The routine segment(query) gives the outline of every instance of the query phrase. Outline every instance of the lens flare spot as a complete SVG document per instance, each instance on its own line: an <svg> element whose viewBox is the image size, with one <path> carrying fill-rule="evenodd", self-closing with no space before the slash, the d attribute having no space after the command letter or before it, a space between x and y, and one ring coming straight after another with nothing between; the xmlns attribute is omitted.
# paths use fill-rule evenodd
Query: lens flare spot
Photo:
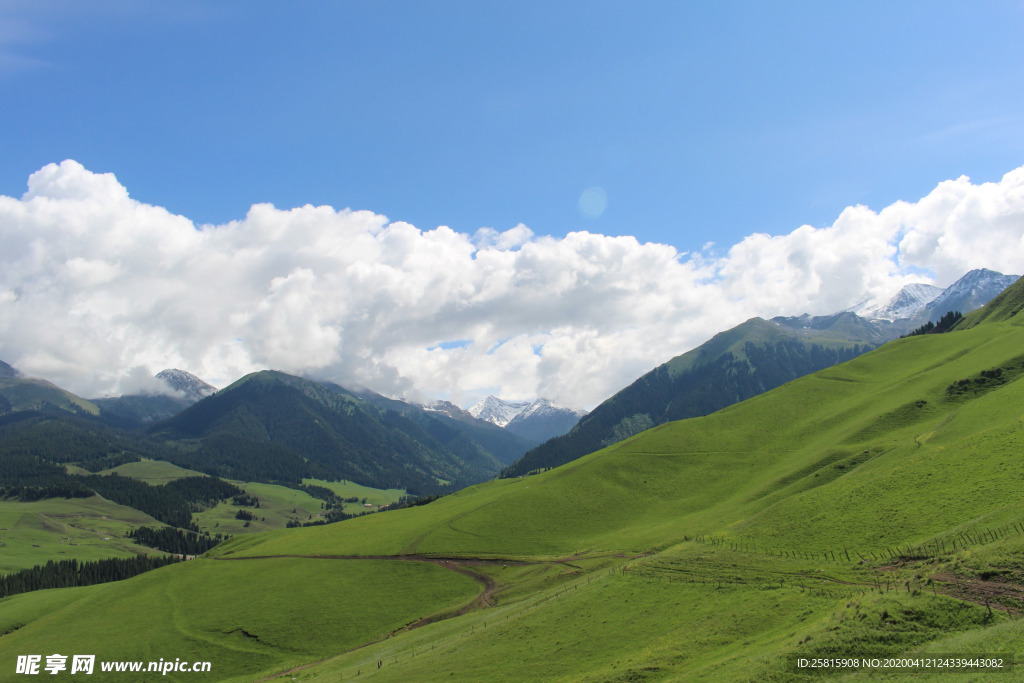
<svg viewBox="0 0 1024 683"><path fill-rule="evenodd" d="M591 218L596 218L603 214L607 206L607 196L604 189L598 186L594 186L586 189L581 193L578 204L581 214L586 217Z"/></svg>

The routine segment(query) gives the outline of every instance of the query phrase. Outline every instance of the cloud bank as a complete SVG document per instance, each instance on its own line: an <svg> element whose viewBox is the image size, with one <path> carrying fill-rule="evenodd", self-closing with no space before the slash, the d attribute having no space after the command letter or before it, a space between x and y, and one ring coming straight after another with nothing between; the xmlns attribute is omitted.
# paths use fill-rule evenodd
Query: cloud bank
<svg viewBox="0 0 1024 683"><path fill-rule="evenodd" d="M877 212L863 206L848 207L829 227L802 226L785 235L753 234L722 252L711 246L690 254L670 246L577 231L560 238L535 235L525 226L463 234L442 226L427 231L371 212L308 206L283 211L268 204L253 205L243 220L203 227L161 208L133 200L112 174L94 174L70 159L32 173L22 198L0 196L0 358L30 375L42 376L86 397L119 394L137 386L141 378L168 367L184 368L220 387L255 369L275 368L410 398L448 398L464 405L490 392L512 400L545 396L570 407L591 407L655 366L752 316L830 313L913 282L947 285L971 268L986 267L1006 273L1024 273L1024 166L1007 174L999 182L974 185L965 177L943 182L918 202L897 202Z"/></svg>

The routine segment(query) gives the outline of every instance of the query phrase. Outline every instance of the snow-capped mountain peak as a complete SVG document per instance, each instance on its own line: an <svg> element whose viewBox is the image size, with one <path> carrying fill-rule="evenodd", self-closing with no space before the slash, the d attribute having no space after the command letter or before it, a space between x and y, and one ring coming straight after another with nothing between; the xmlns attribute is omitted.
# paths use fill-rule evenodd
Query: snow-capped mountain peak
<svg viewBox="0 0 1024 683"><path fill-rule="evenodd" d="M189 401L194 403L216 392L216 388L190 373L179 369L166 369L156 374L156 378L161 380L174 391L179 392Z"/></svg>
<svg viewBox="0 0 1024 683"><path fill-rule="evenodd" d="M573 427L586 412L559 407L548 399L540 398L530 401L507 401L493 396L489 396L469 408L468 412L476 418L488 421L521 436L539 443L552 437L563 434Z"/></svg>
<svg viewBox="0 0 1024 683"><path fill-rule="evenodd" d="M569 413L581 417L586 414L585 411L575 411L570 409L559 407L549 400L543 398L539 398L530 403L516 415L513 419L518 420L523 420L532 417L542 417L551 414L556 414Z"/></svg>
<svg viewBox="0 0 1024 683"><path fill-rule="evenodd" d="M846 310L868 319L893 321L912 318L925 308L932 301L942 294L944 290L938 287L921 283L914 283L905 286L889 299L883 298L870 299Z"/></svg>
<svg viewBox="0 0 1024 683"><path fill-rule="evenodd" d="M944 314L950 311L958 311L966 313L982 306L1018 279L1019 275L1006 275L987 269L975 269L967 273L947 288L927 305L930 320L935 321Z"/></svg>
<svg viewBox="0 0 1024 683"><path fill-rule="evenodd" d="M936 322L944 314L951 311L966 313L980 307L1018 279L1018 275L1006 275L987 269L976 269L968 272L946 289L920 283L911 284L904 287L894 296L888 299L881 297L864 301L845 310L866 319L898 323L902 321L913 324L929 321Z"/></svg>
<svg viewBox="0 0 1024 683"><path fill-rule="evenodd" d="M466 410L474 417L504 427L532 403L525 401L508 401L492 396L488 396Z"/></svg>

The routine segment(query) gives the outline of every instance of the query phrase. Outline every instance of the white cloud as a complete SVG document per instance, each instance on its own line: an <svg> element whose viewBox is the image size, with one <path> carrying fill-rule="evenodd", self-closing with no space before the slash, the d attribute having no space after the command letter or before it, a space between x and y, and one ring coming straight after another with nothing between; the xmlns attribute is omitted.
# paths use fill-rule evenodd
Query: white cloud
<svg viewBox="0 0 1024 683"><path fill-rule="evenodd" d="M832 312L925 278L945 286L970 268L987 267L1009 273L1024 272L1024 167L996 182L973 186L966 177L944 182L918 202L898 202L877 212L861 206L847 208L830 227L802 226L785 235L752 234L734 246L686 255L667 245L577 231L562 238L535 235L523 224L504 231L484 227L469 236L442 226L428 231L369 212L307 206L283 211L267 204L254 205L243 219L219 226L198 226L159 207L134 201L112 174L93 174L72 160L34 172L22 198L0 197L0 359L89 397L149 386L144 377L169 366L188 369L219 387L254 369L275 368L368 387L393 395L451 398L465 405L488 392L519 400L541 395L574 407L592 407L646 371L751 316Z"/></svg>
<svg viewBox="0 0 1024 683"><path fill-rule="evenodd" d="M136 366L128 369L124 375L119 380L113 395L139 394L150 395L164 395L179 398L185 398L184 392L178 391L162 380L157 378L146 368L142 366Z"/></svg>

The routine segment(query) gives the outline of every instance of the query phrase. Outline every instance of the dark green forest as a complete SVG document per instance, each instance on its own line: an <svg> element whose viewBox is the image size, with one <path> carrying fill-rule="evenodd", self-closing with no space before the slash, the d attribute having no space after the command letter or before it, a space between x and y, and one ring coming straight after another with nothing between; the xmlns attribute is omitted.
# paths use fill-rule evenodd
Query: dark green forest
<svg viewBox="0 0 1024 683"><path fill-rule="evenodd" d="M128 537L138 544L178 555L199 555L216 546L225 539L219 534L212 537L208 534L202 534L169 527L156 528L146 527L140 527L128 533Z"/></svg>
<svg viewBox="0 0 1024 683"><path fill-rule="evenodd" d="M84 586L126 579L144 572L181 561L174 556L154 557L139 555L132 558L109 559L85 562L74 560L49 561L44 565L39 565L4 576L0 576L0 598L30 591L77 586Z"/></svg>

